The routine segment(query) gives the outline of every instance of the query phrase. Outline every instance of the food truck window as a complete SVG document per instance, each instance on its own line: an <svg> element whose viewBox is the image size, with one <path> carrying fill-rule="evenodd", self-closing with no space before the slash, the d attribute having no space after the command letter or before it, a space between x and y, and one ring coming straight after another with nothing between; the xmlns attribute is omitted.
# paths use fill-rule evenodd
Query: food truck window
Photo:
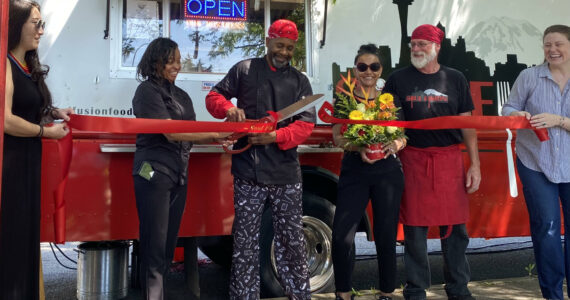
<svg viewBox="0 0 570 300"><path fill-rule="evenodd" d="M306 45L305 24L306 16L305 12L307 11L304 0L280 0L276 1L271 1L271 7L270 12L271 18L271 23L278 19L288 19L294 21L297 25L299 33L299 37L292 60L292 64L298 69L303 72L307 72L307 62L306 57L307 53Z"/></svg>
<svg viewBox="0 0 570 300"><path fill-rule="evenodd" d="M122 25L122 56L121 67L136 67L140 60L148 44L154 39L161 36L163 32L162 1L150 1L128 0L123 0Z"/></svg>
<svg viewBox="0 0 570 300"><path fill-rule="evenodd" d="M168 0L157 1L122 0L122 17L121 68L126 69L135 68L150 41L159 36L168 36L178 43L182 58L182 73L194 73L225 74L234 64L244 59L263 56L265 52L265 38L270 22L282 18L290 19L297 23L299 31L299 40L291 63L301 71L307 70L305 23L307 11L306 4L309 0Z"/></svg>

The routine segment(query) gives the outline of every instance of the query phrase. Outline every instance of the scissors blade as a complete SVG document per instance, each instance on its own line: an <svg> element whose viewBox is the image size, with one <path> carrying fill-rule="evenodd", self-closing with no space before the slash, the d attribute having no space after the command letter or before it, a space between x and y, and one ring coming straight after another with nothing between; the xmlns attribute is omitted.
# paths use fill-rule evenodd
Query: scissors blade
<svg viewBox="0 0 570 300"><path fill-rule="evenodd" d="M316 95L306 96L298 101L282 109L277 112L279 118L277 122L287 119L300 113L314 106L319 102L317 101L325 95L323 94L314 94Z"/></svg>

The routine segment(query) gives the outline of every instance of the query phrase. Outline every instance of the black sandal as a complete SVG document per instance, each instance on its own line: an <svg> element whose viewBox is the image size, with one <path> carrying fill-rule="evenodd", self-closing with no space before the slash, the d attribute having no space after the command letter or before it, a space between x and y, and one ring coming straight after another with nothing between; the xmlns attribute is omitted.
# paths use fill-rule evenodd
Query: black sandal
<svg viewBox="0 0 570 300"><path fill-rule="evenodd" d="M344 300L341 296L337 295L334 296L336 296L335 299L336 300ZM354 295L351 295L351 298L349 299L354 300Z"/></svg>
<svg viewBox="0 0 570 300"><path fill-rule="evenodd" d="M383 295L380 295L378 299L379 300L392 300L392 297Z"/></svg>

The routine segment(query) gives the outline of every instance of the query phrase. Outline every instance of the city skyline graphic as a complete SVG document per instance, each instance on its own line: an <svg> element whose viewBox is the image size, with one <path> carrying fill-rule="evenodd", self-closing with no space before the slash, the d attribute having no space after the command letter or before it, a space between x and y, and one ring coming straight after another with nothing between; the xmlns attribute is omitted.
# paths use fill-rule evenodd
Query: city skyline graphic
<svg viewBox="0 0 570 300"><path fill-rule="evenodd" d="M481 113L484 115L498 115L497 106L497 83L504 84L508 82L508 86L512 87L517 77L521 71L529 67L529 65L518 62L517 54L505 53L506 59L505 63L496 62L492 73L487 63L484 59L477 57L474 51L468 51L466 45L466 41L464 37L460 35L453 44L451 39L447 37L446 27L439 22L436 26L445 33L445 37L441 44L441 47L438 59L439 63L458 70L463 73L470 83L477 82L481 82L480 87L480 93L481 99L487 99L492 101L492 103L487 102L483 103L493 105L482 105L482 109ZM399 16L401 33L400 46L400 53L398 62L394 63L392 57L392 51L390 46L386 45L379 45L377 50L383 65L382 78L386 80L394 70L410 65L410 46L409 48L410 37L408 31L408 7L413 4L414 0L393 0L393 4L397 4ZM339 83L341 73L345 75L352 68L348 68L342 73L339 64L333 63L333 83Z"/></svg>

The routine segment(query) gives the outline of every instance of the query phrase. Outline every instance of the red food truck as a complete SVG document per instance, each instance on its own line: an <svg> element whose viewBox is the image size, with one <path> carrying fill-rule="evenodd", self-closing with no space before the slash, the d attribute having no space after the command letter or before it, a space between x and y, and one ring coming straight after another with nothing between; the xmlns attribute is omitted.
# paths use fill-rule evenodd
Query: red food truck
<svg viewBox="0 0 570 300"><path fill-rule="evenodd" d="M409 31L422 23L436 24L446 32L439 61L463 72L469 80L475 106L474 115L497 115L520 70L542 62L541 41L542 30L551 24L567 22L570 1L556 0L546 7L533 0L517 0L518 13L514 17L508 1L412 0L337 1L321 0L148 0L67 1L42 0L42 14L47 24L39 49L41 62L51 66L48 83L58 107L74 107L77 114L113 117L132 117L131 99L138 83L135 79L135 68L148 42L159 36L168 36L179 43L184 65L176 83L188 92L193 100L199 122L213 120L205 110L204 99L210 88L218 82L234 63L249 57L263 55L265 34L270 23L277 18L288 18L297 22L301 33L293 63L309 77L315 93L324 93L327 101L332 101L334 87L340 80L340 74L349 71L358 45L371 42L377 44L384 63L384 80L394 69L409 64ZM131 173L135 135L74 131L72 157L65 193L65 241L90 241L135 240L138 236L138 221ZM230 154L225 154L220 145L196 145L192 150L189 163L188 198L179 234L181 245L193 246L196 236L203 252L215 262L228 266L231 256L231 230L234 212ZM471 216L467 227L471 237L497 238L529 235L528 218L520 184L514 168L516 132L507 130L478 131L482 178L481 189L469 196ZM336 200L336 188L343 151L332 144L330 125L319 122L310 138L298 148L303 174L303 217L313 292L329 289L333 280L331 256L331 230ZM42 171L42 241L54 242L54 191L63 177L58 142L44 139ZM267 296L282 294L277 280L272 252L272 232L270 214L266 213L262 220L261 253L262 292ZM371 239L372 217L368 209L358 228ZM3 34L1 50L5 53L6 41ZM3 13L1 29L5 32L5 17ZM4 10L9 0L0 0ZM0 79L4 80L4 60Z"/></svg>

